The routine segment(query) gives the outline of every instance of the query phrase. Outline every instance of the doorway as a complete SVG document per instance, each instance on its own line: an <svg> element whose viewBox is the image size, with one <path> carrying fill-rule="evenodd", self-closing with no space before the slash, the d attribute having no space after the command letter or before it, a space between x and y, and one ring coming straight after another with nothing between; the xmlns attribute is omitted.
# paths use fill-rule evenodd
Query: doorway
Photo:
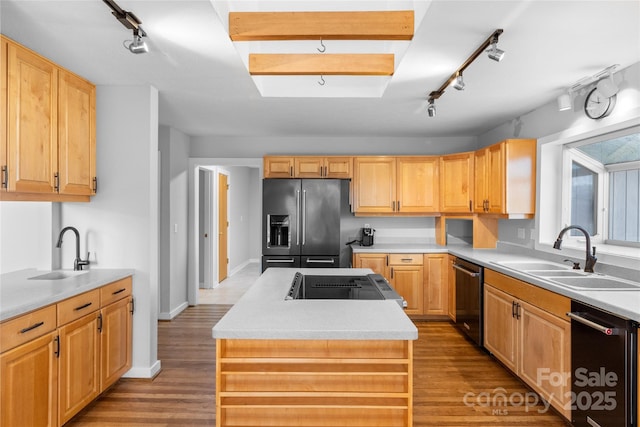
<svg viewBox="0 0 640 427"><path fill-rule="evenodd" d="M228 265L229 261L228 256L228 229L229 225L228 218L228 191L229 187L228 182L228 176L219 172L218 175L218 231L218 283L219 283L226 279L228 274Z"/></svg>

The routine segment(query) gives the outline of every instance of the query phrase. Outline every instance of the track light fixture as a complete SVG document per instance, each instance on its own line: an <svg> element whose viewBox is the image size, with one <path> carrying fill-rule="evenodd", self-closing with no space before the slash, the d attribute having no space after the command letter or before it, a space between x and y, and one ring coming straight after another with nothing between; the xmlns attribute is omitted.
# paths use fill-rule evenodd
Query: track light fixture
<svg viewBox="0 0 640 427"><path fill-rule="evenodd" d="M497 48L498 39L498 35L493 35L492 38L491 43L491 47L485 52L488 52L488 57L493 60L499 62L504 58L505 52L502 50Z"/></svg>
<svg viewBox="0 0 640 427"><path fill-rule="evenodd" d="M434 99L430 99L429 102L429 104L427 108L428 116L430 117L434 117L436 114L436 108L434 103Z"/></svg>
<svg viewBox="0 0 640 427"><path fill-rule="evenodd" d="M129 30L133 30L133 40L127 45L125 40L125 45L132 53L137 54L148 52L148 45L141 39L147 36L146 32L142 29L140 19L135 16L132 12L124 10L117 5L114 0L103 0L104 3L108 5L116 19Z"/></svg>
<svg viewBox="0 0 640 427"><path fill-rule="evenodd" d="M504 51L497 49L498 38L503 33L503 29L496 29L473 53L445 82L439 89L430 93L428 99L429 105L427 110L430 118L435 116L435 108L434 101L443 95L447 87L452 86L458 90L463 90L465 86L462 75L463 71L486 50L489 54L490 58L496 61L500 61L504 56Z"/></svg>
<svg viewBox="0 0 640 427"><path fill-rule="evenodd" d="M615 95L620 90L614 80L614 73L619 65L615 64L606 68L592 76L585 77L579 80L567 89L566 92L558 96L557 101L559 111L565 111L573 108L573 98L574 94L597 81L596 86L598 90L604 97L609 98Z"/></svg>
<svg viewBox="0 0 640 427"><path fill-rule="evenodd" d="M465 84L463 80L462 73L460 73L452 83L452 86L457 90L464 90Z"/></svg>

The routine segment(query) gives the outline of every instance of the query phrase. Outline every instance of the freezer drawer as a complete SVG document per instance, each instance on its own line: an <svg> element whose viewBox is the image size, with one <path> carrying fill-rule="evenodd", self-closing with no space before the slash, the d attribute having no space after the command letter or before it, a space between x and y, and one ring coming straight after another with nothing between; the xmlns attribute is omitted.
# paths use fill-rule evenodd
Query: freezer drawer
<svg viewBox="0 0 640 427"><path fill-rule="evenodd" d="M300 266L306 268L340 268L340 263L339 256L301 256L301 261Z"/></svg>
<svg viewBox="0 0 640 427"><path fill-rule="evenodd" d="M267 268L272 267L281 267L279 268L287 267L291 267L295 268L300 267L300 256L262 256L262 272L264 272Z"/></svg>

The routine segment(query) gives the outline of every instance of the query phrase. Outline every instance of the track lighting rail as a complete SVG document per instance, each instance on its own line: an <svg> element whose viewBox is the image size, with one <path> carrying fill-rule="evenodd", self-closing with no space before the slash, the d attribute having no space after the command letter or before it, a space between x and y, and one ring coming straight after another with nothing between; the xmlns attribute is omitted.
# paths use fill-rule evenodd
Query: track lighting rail
<svg viewBox="0 0 640 427"><path fill-rule="evenodd" d="M504 53L500 50L496 56L497 47L495 47L498 42L499 36L503 33L503 29L496 29L467 59L437 90L430 92L428 100L430 108L435 109L434 101L440 98L448 87L460 76L462 76L463 71L476 59L491 46L493 45L494 49L490 53L490 58L499 61Z"/></svg>

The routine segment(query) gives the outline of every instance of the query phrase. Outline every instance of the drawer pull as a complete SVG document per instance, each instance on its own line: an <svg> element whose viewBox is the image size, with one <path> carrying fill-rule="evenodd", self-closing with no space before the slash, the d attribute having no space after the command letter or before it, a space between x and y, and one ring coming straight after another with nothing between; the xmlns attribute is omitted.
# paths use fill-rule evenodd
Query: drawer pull
<svg viewBox="0 0 640 427"><path fill-rule="evenodd" d="M112 293L112 295L116 295L125 291L126 289L127 288L124 288L120 289Z"/></svg>
<svg viewBox="0 0 640 427"><path fill-rule="evenodd" d="M92 302L88 302L90 303L87 303L81 306L74 308L75 311L78 311L88 307L92 305Z"/></svg>
<svg viewBox="0 0 640 427"><path fill-rule="evenodd" d="M401 261L404 262L411 262L414 260L411 258L402 258Z"/></svg>
<svg viewBox="0 0 640 427"><path fill-rule="evenodd" d="M26 333L39 327L44 325L44 322L39 322L30 326L20 330L20 333Z"/></svg>

